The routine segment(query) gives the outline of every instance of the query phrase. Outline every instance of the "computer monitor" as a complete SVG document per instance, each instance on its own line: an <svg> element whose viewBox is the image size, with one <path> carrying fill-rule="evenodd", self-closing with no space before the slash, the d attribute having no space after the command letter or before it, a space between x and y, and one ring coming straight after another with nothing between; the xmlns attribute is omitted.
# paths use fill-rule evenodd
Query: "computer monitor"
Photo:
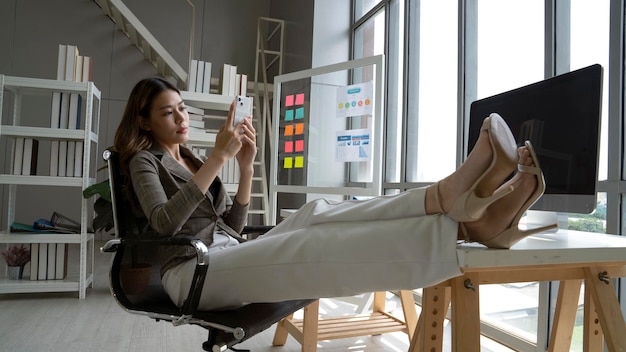
<svg viewBox="0 0 626 352"><path fill-rule="evenodd" d="M544 196L530 209L557 212L580 213L592 213L596 206L596 186L597 182L601 111L602 81L602 67L597 64L473 102L470 108L470 115L468 141L468 155L478 138L483 119L493 112L498 113L508 123L519 145L523 145L525 140L530 140L535 148L546 182L546 190Z"/></svg>

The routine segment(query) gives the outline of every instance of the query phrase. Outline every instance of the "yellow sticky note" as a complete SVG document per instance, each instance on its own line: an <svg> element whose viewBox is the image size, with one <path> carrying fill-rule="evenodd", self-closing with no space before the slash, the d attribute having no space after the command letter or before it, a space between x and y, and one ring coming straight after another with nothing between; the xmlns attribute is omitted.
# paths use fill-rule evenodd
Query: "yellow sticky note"
<svg viewBox="0 0 626 352"><path fill-rule="evenodd" d="M303 168L304 164L304 157L302 156L298 156L296 157L295 158L295 168Z"/></svg>
<svg viewBox="0 0 626 352"><path fill-rule="evenodd" d="M289 169L293 168L293 158L291 157L286 157L284 160L284 167L285 169Z"/></svg>

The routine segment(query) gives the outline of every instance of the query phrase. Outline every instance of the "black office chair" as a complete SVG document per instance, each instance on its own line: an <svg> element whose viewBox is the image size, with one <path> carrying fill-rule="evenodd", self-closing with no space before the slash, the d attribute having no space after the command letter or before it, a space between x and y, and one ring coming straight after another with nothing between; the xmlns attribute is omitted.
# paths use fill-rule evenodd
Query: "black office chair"
<svg viewBox="0 0 626 352"><path fill-rule="evenodd" d="M198 311L197 308L204 280L210 261L207 247L200 240L189 237L147 238L143 235L137 236L147 224L146 219L133 214L130 204L123 193L124 176L119 166L118 153L107 149L103 156L108 165L109 179L113 209L115 238L107 242L101 249L101 253L115 253L110 270L110 288L115 299L129 313L143 315L158 321L162 320L171 322L175 326L190 324L198 325L208 330L208 338L201 347L206 351L224 351L228 349L241 352L233 346L244 341L271 326L285 317L313 302L315 300L302 300L273 303L260 303L250 304L237 309L222 311ZM158 262L154 257L156 246L193 246L197 254L197 266L188 296L182 308L176 307L165 292L160 279ZM140 266L134 264L147 262L152 265L145 282L141 287L131 287L131 284L137 284L138 280L129 283L124 281L125 268L130 264L135 267ZM271 227L265 226L245 227L244 233L263 233Z"/></svg>

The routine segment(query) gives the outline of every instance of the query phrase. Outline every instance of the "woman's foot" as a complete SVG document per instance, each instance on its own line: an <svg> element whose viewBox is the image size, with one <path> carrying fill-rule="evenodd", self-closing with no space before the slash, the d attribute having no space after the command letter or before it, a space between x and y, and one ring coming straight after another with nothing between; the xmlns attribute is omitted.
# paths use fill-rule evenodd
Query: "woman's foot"
<svg viewBox="0 0 626 352"><path fill-rule="evenodd" d="M467 159L455 172L427 189L425 205L427 214L447 213L457 221L475 221L473 217L482 213L482 211L467 215L466 209L476 205L470 203L483 203L495 200L494 196L495 192L502 183L513 171L517 162L516 147L515 141L508 127L499 115L493 114L485 119L478 139ZM506 194L507 190L500 189L502 195Z"/></svg>
<svg viewBox="0 0 626 352"><path fill-rule="evenodd" d="M505 187L514 186L514 191L510 194L497 201L488 207L484 215L479 221L464 223L465 228L472 241L481 242L491 239L494 235L500 233L510 226L514 218L520 209L535 190L537 186L537 180L535 176L527 173L517 172L511 179L500 187ZM527 147L518 147L519 159L519 164L530 166L534 166L533 162ZM463 234L460 234L460 239L464 239Z"/></svg>
<svg viewBox="0 0 626 352"><path fill-rule="evenodd" d="M481 219L475 222L461 223L459 227L459 239L464 239L473 242L479 242L493 248L509 248L518 241L532 234L553 228L557 225L551 225L529 230L520 230L518 226L520 219L524 214L536 201L542 195L545 188L545 183L536 156L529 141L525 146L518 149L519 157L519 170L512 179L501 187L513 187L514 191L506 196L490 205Z"/></svg>

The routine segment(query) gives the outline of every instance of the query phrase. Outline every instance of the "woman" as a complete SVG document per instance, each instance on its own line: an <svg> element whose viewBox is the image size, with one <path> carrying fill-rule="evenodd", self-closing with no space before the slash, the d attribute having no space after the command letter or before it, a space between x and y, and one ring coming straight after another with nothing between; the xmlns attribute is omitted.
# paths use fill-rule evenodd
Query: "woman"
<svg viewBox="0 0 626 352"><path fill-rule="evenodd" d="M261 238L246 242L238 235L245 223L250 196L256 150L255 131L249 118L234 127L232 105L226 121L217 134L215 146L208 157L197 157L182 145L188 140L188 113L177 89L162 78L150 78L139 81L132 91L114 141L123 167L127 168L136 198L155 234L162 236L193 235L210 247L210 263L199 306L203 310L231 308L254 302L269 302L296 299L345 296L368 292L418 288L428 286L461 274L456 255L457 240L480 242L490 247L507 248L523 238L544 228L523 232L517 228L522 214L543 194L545 184L534 151L529 143L518 149L507 124L495 113L485 119L479 139L465 163L449 176L431 186L362 201L333 202L321 199L308 203ZM193 249L167 248L160 252L162 280L168 295L180 307L188 293L195 266ZM231 200L217 175L224 163L233 157L237 159L241 176L236 196ZM517 166L519 173L503 184Z"/></svg>

